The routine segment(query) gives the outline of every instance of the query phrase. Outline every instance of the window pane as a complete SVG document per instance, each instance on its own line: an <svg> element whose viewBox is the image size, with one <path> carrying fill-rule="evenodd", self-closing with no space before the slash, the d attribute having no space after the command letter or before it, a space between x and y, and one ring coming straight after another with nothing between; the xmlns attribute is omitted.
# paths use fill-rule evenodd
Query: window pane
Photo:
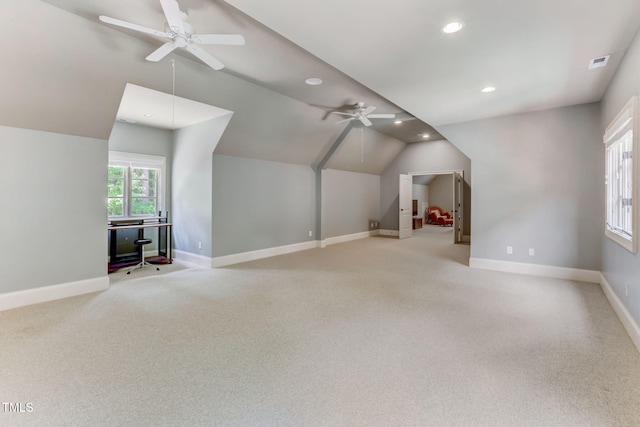
<svg viewBox="0 0 640 427"><path fill-rule="evenodd" d="M124 193L124 180L120 179L109 179L108 182L108 196L111 197L123 197Z"/></svg>
<svg viewBox="0 0 640 427"><path fill-rule="evenodd" d="M132 168L132 178L135 179L156 179L157 177L157 170L155 169L141 168Z"/></svg>
<svg viewBox="0 0 640 427"><path fill-rule="evenodd" d="M134 197L155 197L156 189L156 181L138 180L132 180L132 184L131 195Z"/></svg>
<svg viewBox="0 0 640 427"><path fill-rule="evenodd" d="M632 164L633 148L633 136L632 131L629 131L608 145L606 152L606 163L607 207L606 211L607 217L607 227L627 240L631 240L632 234L632 198L633 168Z"/></svg>
<svg viewBox="0 0 640 427"><path fill-rule="evenodd" d="M155 214L156 210L156 198L132 198L131 205L131 215L150 215Z"/></svg>
<svg viewBox="0 0 640 427"><path fill-rule="evenodd" d="M132 178L136 179L145 178L146 178L145 172L148 170L144 169L138 168L133 168L132 171Z"/></svg>
<svg viewBox="0 0 640 427"><path fill-rule="evenodd" d="M157 197L157 182L155 181L150 181L146 184L148 184L148 196L153 197Z"/></svg>
<svg viewBox="0 0 640 427"><path fill-rule="evenodd" d="M123 199L121 198L109 198L108 201L108 216L122 216L124 215L123 208Z"/></svg>
<svg viewBox="0 0 640 427"><path fill-rule="evenodd" d="M114 166L109 166L108 169L108 177L111 178L120 178L124 177L124 167Z"/></svg>

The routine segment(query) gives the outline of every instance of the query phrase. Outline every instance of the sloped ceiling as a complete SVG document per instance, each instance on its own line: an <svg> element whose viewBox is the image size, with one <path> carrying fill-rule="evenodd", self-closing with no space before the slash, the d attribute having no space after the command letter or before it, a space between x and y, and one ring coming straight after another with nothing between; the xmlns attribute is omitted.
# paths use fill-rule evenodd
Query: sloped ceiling
<svg viewBox="0 0 640 427"><path fill-rule="evenodd" d="M302 9L298 0L226 0L231 4L285 37L433 126L535 110L599 101L609 81L640 24L640 2L636 0L538 0L532 1L478 0L414 0L398 2L385 2L330 0L306 2ZM587 71L589 59L608 54L612 55L607 68ZM444 34L440 29L453 19L465 22L464 30L451 35ZM498 89L490 95L479 91L489 84Z"/></svg>
<svg viewBox="0 0 640 427"><path fill-rule="evenodd" d="M363 126L358 126L351 130L327 165L328 168L333 169L381 175L391 160L392 160L404 149L406 144L402 141Z"/></svg>
<svg viewBox="0 0 640 427"><path fill-rule="evenodd" d="M205 122L232 112L216 107L201 103L131 84L127 84L125 88L117 114L117 120L133 124L169 130L174 130Z"/></svg>
<svg viewBox="0 0 640 427"><path fill-rule="evenodd" d="M419 141L423 132L440 137L430 124L434 125L599 100L640 22L640 3L636 0L581 0L520 2L461 0L411 0L398 3L385 2L328 0L302 3L294 0L180 0L197 33L243 33L247 46L213 46L209 51L227 65L217 73L186 54L175 53L155 64L143 59L163 42L153 37L112 27L97 20L101 14L155 28L162 28L164 20L158 0L23 0L0 3L6 34L16 35L0 40L4 63L0 70L0 124L107 139L127 82L171 94L171 58L177 63L175 95L234 111L233 119L218 148L226 154L312 165L318 163L343 128L329 111L360 101L378 107L377 112L392 112L417 119L399 126L379 122L370 129L403 143ZM370 169L361 162L333 159L331 164L372 173L388 160L375 159ZM464 31L446 37L439 28L453 17L466 21ZM589 72L585 69L590 58L611 53L608 67ZM352 135L337 156L352 155L357 148ZM325 84L313 87L303 84L306 77L321 77ZM479 93L480 87L491 83L499 89L491 94ZM386 146L379 156L395 151Z"/></svg>
<svg viewBox="0 0 640 427"><path fill-rule="evenodd" d="M218 45L207 49L227 65L223 71L217 73L187 54L172 54L156 64L143 59L163 42L153 37L107 25L97 19L102 14L159 29L163 27L164 18L158 0L110 0L25 0L15 3L1 2L0 13L9 17L6 30L21 37L4 38L0 42L6 65L0 71L0 86L4 100L0 108L0 123L4 125L108 139L126 84L130 83L166 93L172 93L172 58L176 65L175 95L229 110L235 114L218 148L220 153L268 160L316 165L346 125L334 123L342 117L328 113L359 101L378 107L378 112L405 113L397 106L222 1L198 0L183 0L179 3L189 14L189 21L200 33L242 33L248 41L244 47ZM393 134L401 129L389 123L376 126L377 131ZM303 83L305 78L322 77L326 84L311 87ZM423 122L422 127L437 138L435 130ZM364 170L371 174L377 167ZM385 150L379 156L393 151Z"/></svg>

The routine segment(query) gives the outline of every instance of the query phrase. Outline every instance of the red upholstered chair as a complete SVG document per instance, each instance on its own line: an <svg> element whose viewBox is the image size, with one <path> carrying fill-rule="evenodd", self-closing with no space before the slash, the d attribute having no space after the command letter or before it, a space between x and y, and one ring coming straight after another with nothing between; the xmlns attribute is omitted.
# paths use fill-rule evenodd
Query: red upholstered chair
<svg viewBox="0 0 640 427"><path fill-rule="evenodd" d="M428 209L428 222L432 224L443 226L453 226L453 219L450 213L437 206L430 206Z"/></svg>

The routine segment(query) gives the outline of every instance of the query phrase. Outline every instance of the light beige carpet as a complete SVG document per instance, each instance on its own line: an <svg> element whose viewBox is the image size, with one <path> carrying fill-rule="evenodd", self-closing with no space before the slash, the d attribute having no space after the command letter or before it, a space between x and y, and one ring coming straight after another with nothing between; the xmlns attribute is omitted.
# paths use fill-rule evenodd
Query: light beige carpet
<svg viewBox="0 0 640 427"><path fill-rule="evenodd" d="M104 292L0 313L0 401L32 403L32 413L0 413L0 425L87 426L640 426L640 357L598 285L468 269L469 246L452 244L451 232L425 227L412 239L371 238L218 269L192 268L177 264L154 270L112 275L112 288Z"/></svg>

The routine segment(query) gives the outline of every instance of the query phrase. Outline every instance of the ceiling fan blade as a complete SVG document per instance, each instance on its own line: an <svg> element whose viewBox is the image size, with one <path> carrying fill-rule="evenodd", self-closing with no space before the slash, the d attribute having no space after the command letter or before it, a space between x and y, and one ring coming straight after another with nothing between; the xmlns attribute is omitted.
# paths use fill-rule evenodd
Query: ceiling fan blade
<svg viewBox="0 0 640 427"><path fill-rule="evenodd" d="M146 27L139 25L127 22L106 16L102 15L99 17L100 21L110 24L122 27L149 34L161 37L170 37L170 34L165 32Z"/></svg>
<svg viewBox="0 0 640 427"><path fill-rule="evenodd" d="M203 62L215 70L219 70L224 68L224 64L199 47L188 43L185 47L187 50Z"/></svg>
<svg viewBox="0 0 640 427"><path fill-rule="evenodd" d="M170 28L174 31L178 33L183 33L185 32L180 9L178 4L176 0L160 0L161 5Z"/></svg>
<svg viewBox="0 0 640 427"><path fill-rule="evenodd" d="M245 40L243 36L238 34L193 34L191 39L194 43L201 44L231 45L245 45Z"/></svg>
<svg viewBox="0 0 640 427"><path fill-rule="evenodd" d="M369 106L363 110L363 113L364 115L368 115L376 109L377 108L373 106Z"/></svg>
<svg viewBox="0 0 640 427"><path fill-rule="evenodd" d="M354 118L356 117L351 117L353 118L350 118L342 120L335 122L336 124L341 123L348 122L356 119Z"/></svg>
<svg viewBox="0 0 640 427"><path fill-rule="evenodd" d="M395 118L395 114L371 114L366 117L370 118Z"/></svg>
<svg viewBox="0 0 640 427"><path fill-rule="evenodd" d="M346 115L349 116L354 117L356 116L352 113L349 113L337 111L331 111L330 113L342 115Z"/></svg>
<svg viewBox="0 0 640 427"><path fill-rule="evenodd" d="M170 53L178 46L171 42L167 42L160 47L145 58L147 61L158 62Z"/></svg>
<svg viewBox="0 0 640 427"><path fill-rule="evenodd" d="M372 122L365 117L360 117L359 120L366 126L371 126L372 124Z"/></svg>

